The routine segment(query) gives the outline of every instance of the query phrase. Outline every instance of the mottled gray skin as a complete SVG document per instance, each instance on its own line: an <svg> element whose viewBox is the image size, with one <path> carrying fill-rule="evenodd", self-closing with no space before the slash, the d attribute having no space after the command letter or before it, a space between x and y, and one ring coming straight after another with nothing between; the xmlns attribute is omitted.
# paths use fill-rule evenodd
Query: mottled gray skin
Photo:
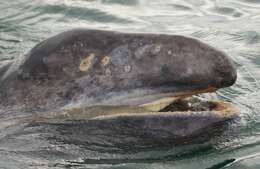
<svg viewBox="0 0 260 169"><path fill-rule="evenodd" d="M125 105L136 106L165 96L169 93L173 93L210 87L219 88L231 86L236 81L236 71L232 62L226 54L206 44L195 39L182 36L155 34L135 34L96 30L76 29L59 34L44 41L35 46L28 54L12 63L0 66L0 107L2 111L14 106L23 112L46 112L60 109L69 104L80 104L86 107L97 106L118 106ZM82 142L97 136L107 133L124 136L114 140L131 144L143 141L140 145L167 141L176 143L181 143L186 140L194 140L195 135L205 137L201 133L210 133L211 126L224 122L231 118L219 116L210 112L199 113L192 115L170 115L118 116L100 119L85 119L81 122L76 120L66 122L57 120L51 123L42 123L42 125L50 126L49 130L58 138L65 142L69 140L78 139ZM84 71L79 69L81 61L95 54L88 69ZM105 57L109 57L109 63L103 61ZM66 135L70 130L76 133Z"/></svg>
<svg viewBox="0 0 260 169"><path fill-rule="evenodd" d="M181 36L154 34L131 34L96 30L76 29L59 34L44 41L35 46L26 56L15 62L8 69L4 66L4 71L0 71L0 79L1 88L0 105L26 104L28 106L35 106L50 109L62 106L80 99L87 100L94 99L90 104L99 103L110 98L104 97L109 94L115 97L125 95L132 90L146 90L157 91L154 93L173 92L182 91L186 89L193 89L204 88L209 86L218 88L230 86L236 81L236 71L231 61L224 53L213 48L197 40ZM79 71L80 62L92 53L96 54L91 67L85 72ZM110 63L104 66L101 63L102 58L106 56L110 57ZM135 103L122 103L123 104L137 104ZM109 104L121 104L121 103L110 103ZM138 104L142 101L140 98Z"/></svg>

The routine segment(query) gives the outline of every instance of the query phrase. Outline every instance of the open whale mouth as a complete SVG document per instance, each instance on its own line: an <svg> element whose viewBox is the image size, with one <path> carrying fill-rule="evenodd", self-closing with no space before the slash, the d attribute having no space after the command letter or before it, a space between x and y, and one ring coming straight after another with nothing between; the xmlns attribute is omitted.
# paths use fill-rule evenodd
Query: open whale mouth
<svg viewBox="0 0 260 169"><path fill-rule="evenodd" d="M98 111L101 112L103 111L105 113L96 113L97 110L94 111L95 116L90 116L89 120L90 119L97 119L101 120L108 119L112 119L120 117L127 117L128 120L134 119L136 117L145 117L143 118L150 117L159 118L163 116L171 119L177 117L175 116L190 118L194 117L199 118L210 117L208 118L217 117L220 121L224 121L229 119L233 119L238 116L239 111L238 108L231 103L219 100L207 100L197 96L197 94L213 92L217 90L216 88L208 87L209 88L200 89L185 91L177 93L174 93L174 96L169 95L160 99L140 105L136 107L130 106L104 107L100 106ZM68 111L70 114L76 110L76 112L82 112L82 110L76 109L72 109ZM88 111L92 109L90 108Z"/></svg>
<svg viewBox="0 0 260 169"><path fill-rule="evenodd" d="M210 114L211 113L221 116L226 117L232 117L230 118L237 116L239 111L237 107L236 107L232 104L231 103L219 100L208 100L200 98L196 96L197 94L213 92L217 90L218 89L214 88L208 87L208 88L196 90L187 91L179 93L176 96L163 98L153 102L147 103L140 106L144 107L149 110L153 111L157 111L161 113L166 112L170 113L169 112L181 114L189 114L199 112L206 112Z"/></svg>
<svg viewBox="0 0 260 169"><path fill-rule="evenodd" d="M170 112L177 114L186 114L188 115L193 113L194 114L203 112L207 112L210 116L211 113L217 115L224 117L229 117L231 118L236 116L238 112L237 108L232 104L230 103L218 100L205 100L200 98L196 96L192 96L182 99L177 99L172 102L168 105L157 112L163 113Z"/></svg>
<svg viewBox="0 0 260 169"><path fill-rule="evenodd" d="M100 105L86 106L82 105L78 106L73 105L68 107L65 107L59 110L55 111L46 112L43 114L34 115L27 118L23 118L19 120L20 122L31 123L36 123L40 122L47 123L63 123L81 121L106 121L110 119L120 119L124 118L123 122L130 122L136 119L150 119L147 121L155 121L160 122L166 119L173 121L179 117L192 121L189 123L196 123L193 118L199 119L203 119L208 118L209 122L213 119L213 121L224 121L238 117L239 109L231 103L218 100L206 100L195 95L203 93L208 93L216 91L217 89L212 87L208 87L203 89L196 89L183 91L172 93L164 93L164 97L160 96L160 99L143 104L137 105L117 105L113 106L109 105ZM140 124L146 125L142 121ZM179 126L185 127L185 125L181 125Z"/></svg>

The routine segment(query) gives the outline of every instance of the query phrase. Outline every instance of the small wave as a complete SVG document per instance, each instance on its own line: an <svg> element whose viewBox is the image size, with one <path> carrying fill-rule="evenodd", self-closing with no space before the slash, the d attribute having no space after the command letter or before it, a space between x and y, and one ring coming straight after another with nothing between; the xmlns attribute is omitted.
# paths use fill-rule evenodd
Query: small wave
<svg viewBox="0 0 260 169"><path fill-rule="evenodd" d="M130 6L135 6L139 4L139 0L101 0L101 3L106 4L116 4Z"/></svg>
<svg viewBox="0 0 260 169"><path fill-rule="evenodd" d="M42 5L44 6L39 6L33 9L33 11L42 15L50 14L59 15L59 14L66 18L73 18L75 19L93 21L105 23L103 22L125 23L129 23L132 22L124 18L121 18L117 16L100 10L96 8L80 7L69 6L63 5Z"/></svg>

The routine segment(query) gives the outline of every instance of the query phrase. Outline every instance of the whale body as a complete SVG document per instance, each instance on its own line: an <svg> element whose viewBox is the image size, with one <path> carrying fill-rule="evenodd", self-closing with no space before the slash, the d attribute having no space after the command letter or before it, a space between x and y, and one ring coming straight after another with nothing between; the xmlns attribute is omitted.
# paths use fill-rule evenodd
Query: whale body
<svg viewBox="0 0 260 169"><path fill-rule="evenodd" d="M173 111L164 108L185 98L196 94L215 91L221 88L228 87L234 84L237 76L234 64L230 58L223 52L196 39L177 35L134 33L126 33L100 30L74 29L49 38L36 45L30 52L23 57L0 65L0 106L1 112L18 112L11 114L15 117L9 123L13 125L21 123L45 126L46 130L54 133L63 140L80 142L84 142L97 134L103 135L112 135L119 138L113 140L129 144L136 143L146 144L167 142L176 144L186 142L198 141L206 135L215 134L214 130L236 116L238 111L232 104L218 101L214 102L214 106L205 110L177 109ZM25 114L22 118L18 118L20 111ZM61 129L68 134L58 134Z"/></svg>

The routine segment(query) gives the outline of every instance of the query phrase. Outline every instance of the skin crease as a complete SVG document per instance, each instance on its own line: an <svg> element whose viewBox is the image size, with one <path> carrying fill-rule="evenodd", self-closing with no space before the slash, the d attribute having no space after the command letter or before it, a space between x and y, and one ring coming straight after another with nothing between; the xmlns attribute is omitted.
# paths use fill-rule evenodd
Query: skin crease
<svg viewBox="0 0 260 169"><path fill-rule="evenodd" d="M18 123L39 123L50 124L63 123L68 125L63 126L65 130L71 130L67 127L73 125L75 129L81 125L85 128L94 126L105 132L118 134L124 131L154 139L155 143L170 140L176 140L177 136L181 138L177 141L190 140L196 135L203 133L210 133L210 129L216 125L234 117L234 110L231 105L220 110L188 113L182 112L176 114L168 113L158 113L158 111L151 111L150 107L139 106L167 97L174 98L184 97L203 92L212 92L220 88L231 86L236 80L236 70L233 63L226 54L202 42L192 38L177 35L147 34L140 33L136 34L97 30L75 29L57 35L45 40L34 47L28 54L10 63L0 65L0 107L1 113L13 108L18 112L28 113L28 117L6 122L3 126L14 125ZM230 116L223 115L226 110L231 110ZM85 121L84 125L76 122L81 120ZM121 131L115 126L121 125ZM145 129L141 133L140 128Z"/></svg>

